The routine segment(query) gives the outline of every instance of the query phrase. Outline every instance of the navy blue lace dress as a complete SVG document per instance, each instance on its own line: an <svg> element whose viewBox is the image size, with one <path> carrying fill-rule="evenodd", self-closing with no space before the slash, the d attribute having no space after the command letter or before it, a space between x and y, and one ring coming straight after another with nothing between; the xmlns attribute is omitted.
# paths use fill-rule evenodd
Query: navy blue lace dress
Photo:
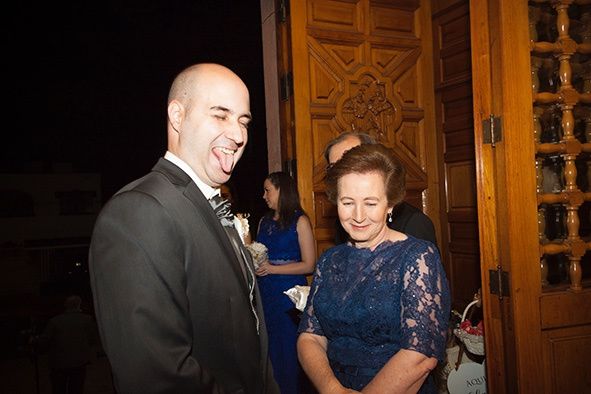
<svg viewBox="0 0 591 394"><path fill-rule="evenodd" d="M283 292L297 285L307 285L306 275L275 275L271 274L257 278L262 301L269 340L269 352L275 378L279 385L282 394L299 394L299 379L301 371L297 357L296 345L299 314L292 301ZM289 227L281 229L278 222L269 217L263 217L260 223L256 240L267 247L269 260L271 264L279 265L301 261L301 255L297 231L297 221L303 212L298 212Z"/></svg>
<svg viewBox="0 0 591 394"><path fill-rule="evenodd" d="M402 349L413 350L442 361L444 356L450 307L450 296L445 273L435 245L408 235L408 239L396 242L386 241L379 245L372 251L366 248L355 248L347 243L336 246L323 253L318 262L308 302L299 327L299 332L309 332L328 338L327 355L336 377L346 387L359 390L366 386L391 357ZM419 393L436 393L436 388L431 378L427 379Z"/></svg>

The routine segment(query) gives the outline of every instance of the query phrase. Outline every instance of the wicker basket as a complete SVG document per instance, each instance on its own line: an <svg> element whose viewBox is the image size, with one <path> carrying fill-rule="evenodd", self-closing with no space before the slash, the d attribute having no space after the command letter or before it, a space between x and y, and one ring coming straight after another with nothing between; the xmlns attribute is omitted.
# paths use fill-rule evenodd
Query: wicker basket
<svg viewBox="0 0 591 394"><path fill-rule="evenodd" d="M458 327L453 330L454 334L465 346L468 351L473 354L481 356L485 355L484 338L483 336L471 334ZM473 306L480 302L479 300L475 300L470 303L466 307L462 316L462 322L466 320L466 316L469 309Z"/></svg>

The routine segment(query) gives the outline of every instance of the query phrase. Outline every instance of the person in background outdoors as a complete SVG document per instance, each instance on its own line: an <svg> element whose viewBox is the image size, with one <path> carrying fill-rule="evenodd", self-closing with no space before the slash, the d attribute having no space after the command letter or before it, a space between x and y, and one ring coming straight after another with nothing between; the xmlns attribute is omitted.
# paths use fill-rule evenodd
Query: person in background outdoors
<svg viewBox="0 0 591 394"><path fill-rule="evenodd" d="M450 298L447 279L436 248L431 242L425 241L389 228L386 223L394 208L405 195L405 171L390 149L380 144L365 144L350 149L328 171L326 182L328 198L337 205L339 221L349 236L349 242L330 248L320 256L313 279L308 302L299 327L298 354L303 368L320 393L339 393L356 392L385 394L408 392L435 393L436 389L430 373L444 357L450 306Z"/></svg>
<svg viewBox="0 0 591 394"><path fill-rule="evenodd" d="M437 244L434 226L430 218L420 210L405 201L402 201L394 207L392 215L392 220L388 222L388 227L394 230L422 239L429 241L436 245ZM341 134L326 145L324 152L324 157L329 167L339 160L345 152L353 147L363 144L374 144L377 142L370 135L360 132L346 132ZM347 240L347 235L338 222L334 241L337 245Z"/></svg>
<svg viewBox="0 0 591 394"><path fill-rule="evenodd" d="M297 285L307 285L306 274L313 273L316 257L315 242L310 221L301 207L296 182L290 175L284 172L275 172L268 175L264 182L264 198L270 210L260 221L256 240L267 247L269 260L261 264L257 272L269 337L269 351L275 377L283 394L299 394L300 367L297 359L296 344L298 319L293 303L283 292Z"/></svg>
<svg viewBox="0 0 591 394"><path fill-rule="evenodd" d="M43 332L37 339L40 346L48 349L49 357L50 375L53 394L83 394L87 366L93 358L93 351L92 347L96 341L95 323L92 317L81 310L81 298L76 295L70 295L64 302L64 312L50 319Z"/></svg>
<svg viewBox="0 0 591 394"><path fill-rule="evenodd" d="M108 201L97 218L90 245L90 275L101 339L112 368L116 390L119 394L134 393L278 393L269 362L267 336L252 263L230 218L231 208L225 205L219 195L219 187L228 181L246 146L251 115L248 89L236 74L224 66L208 63L190 66L175 77L169 93L167 108L167 151L148 174L124 187Z"/></svg>

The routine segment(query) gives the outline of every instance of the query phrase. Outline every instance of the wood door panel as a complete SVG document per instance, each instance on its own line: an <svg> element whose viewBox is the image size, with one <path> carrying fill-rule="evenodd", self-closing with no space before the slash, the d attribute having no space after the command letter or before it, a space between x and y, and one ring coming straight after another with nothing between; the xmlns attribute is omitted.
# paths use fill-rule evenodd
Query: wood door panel
<svg viewBox="0 0 591 394"><path fill-rule="evenodd" d="M350 73L362 65L361 60L363 47L361 41L356 41L346 44L347 45L335 43L329 40L324 41L320 39L318 40L324 49L331 55L330 58L336 62L338 67Z"/></svg>
<svg viewBox="0 0 591 394"><path fill-rule="evenodd" d="M468 209L472 211L474 210L476 203L474 176L475 176L474 162L472 161L456 162L451 162L446 165L447 191L448 203L448 210L452 211L460 209Z"/></svg>
<svg viewBox="0 0 591 394"><path fill-rule="evenodd" d="M591 392L591 350L591 326L585 326L548 330L542 332L544 363L544 377L546 393L587 393Z"/></svg>
<svg viewBox="0 0 591 394"><path fill-rule="evenodd" d="M541 325L542 329L546 329L567 326L581 325L585 324L591 327L591 308L588 307L591 305L591 288L577 294L567 292L561 292L541 295ZM591 348L588 349L591 353Z"/></svg>
<svg viewBox="0 0 591 394"><path fill-rule="evenodd" d="M441 66L441 70L442 78L447 81L463 77L470 74L471 63L470 62L470 52L466 50L467 48L461 46L458 48L454 48L455 52L449 53L452 51L441 51L444 57Z"/></svg>
<svg viewBox="0 0 591 394"><path fill-rule="evenodd" d="M451 268L450 273L454 278L451 289L454 295L454 299L461 300L470 300L480 287L479 282L480 272L478 254L472 253L463 253L470 250L462 249L462 247L470 247L474 242L464 242L466 243L457 242L454 248L450 248L450 254L449 258Z"/></svg>
<svg viewBox="0 0 591 394"><path fill-rule="evenodd" d="M436 89L436 106L441 129L442 151L442 166L445 178L443 184L445 200L445 216L441 248L448 266L450 285L455 308L463 309L480 286L480 269L477 220L473 124L470 37L470 15L467 1L444 1L438 0L432 5L435 12L433 17L435 77Z"/></svg>
<svg viewBox="0 0 591 394"><path fill-rule="evenodd" d="M298 185L304 209L310 214L314 228L319 252L332 241L330 230L334 228L335 210L331 210L325 197L323 180L326 166L322 153L327 142L342 132L350 130L364 131L392 148L407 168L408 201L421 208L425 205L438 205L437 190L423 194L430 187L427 173L428 162L437 156L427 146L435 140L433 136L426 136L426 128L433 124L432 106L428 114L424 108L429 96L426 86L432 82L431 70L424 65L429 59L423 52L424 38L420 35L422 31L431 32L424 27L425 15L419 13L421 1L415 0L381 1L372 0L309 0L290 3L290 13L294 92L294 104Z"/></svg>
<svg viewBox="0 0 591 394"><path fill-rule="evenodd" d="M335 31L339 31L353 33L362 33L363 19L363 14L362 10L363 2L354 0L350 1L342 1L320 0L322 1L309 0L307 8L307 23L310 28L317 28Z"/></svg>

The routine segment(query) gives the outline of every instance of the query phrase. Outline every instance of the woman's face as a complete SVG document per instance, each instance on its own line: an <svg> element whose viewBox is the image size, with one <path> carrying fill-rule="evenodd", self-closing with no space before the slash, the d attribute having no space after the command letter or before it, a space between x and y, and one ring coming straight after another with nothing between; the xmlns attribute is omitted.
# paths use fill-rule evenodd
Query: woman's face
<svg viewBox="0 0 591 394"><path fill-rule="evenodd" d="M279 189L274 186L268 178L264 182L264 191L263 198L266 202L269 208L275 211L279 210L278 209L279 197Z"/></svg>
<svg viewBox="0 0 591 394"><path fill-rule="evenodd" d="M338 189L337 206L340 223L358 248L373 248L383 240L388 230L386 223L387 216L391 209L388 204L383 175L375 172L365 174L351 173L340 178L338 182Z"/></svg>

